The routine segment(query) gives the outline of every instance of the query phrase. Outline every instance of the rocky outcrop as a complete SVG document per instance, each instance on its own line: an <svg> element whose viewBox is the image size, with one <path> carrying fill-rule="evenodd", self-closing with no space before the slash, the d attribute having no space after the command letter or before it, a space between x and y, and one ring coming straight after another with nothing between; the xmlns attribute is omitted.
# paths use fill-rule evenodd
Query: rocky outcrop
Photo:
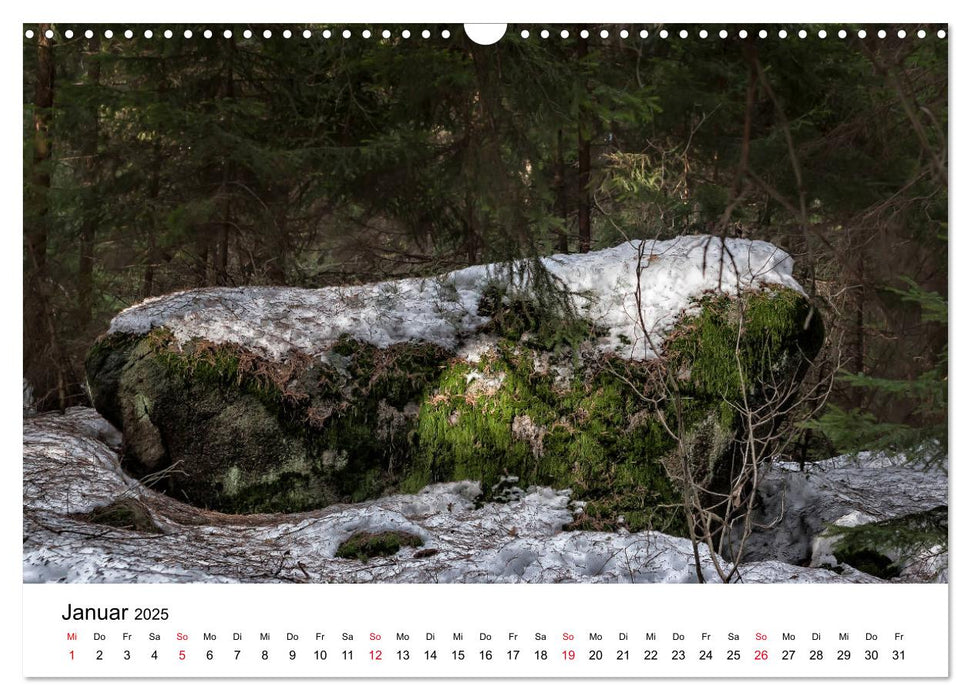
<svg viewBox="0 0 971 700"><path fill-rule="evenodd" d="M678 495L663 466L673 444L656 410L675 420L663 386L673 375L686 399L678 412L711 481L730 459L738 424L730 403L744 391L756 403L764 376L797 378L822 342L822 325L791 274L791 258L766 242L687 237L663 242L635 243L585 255L557 256L534 263L468 268L442 277L319 290L260 288L194 290L147 301L120 314L89 354L86 370L94 406L125 434L125 469L166 493L200 507L233 513L299 511L402 492L414 493L435 482L470 480L481 483L487 500L493 485L515 476L521 485L568 489L586 505L582 527L679 530Z"/></svg>

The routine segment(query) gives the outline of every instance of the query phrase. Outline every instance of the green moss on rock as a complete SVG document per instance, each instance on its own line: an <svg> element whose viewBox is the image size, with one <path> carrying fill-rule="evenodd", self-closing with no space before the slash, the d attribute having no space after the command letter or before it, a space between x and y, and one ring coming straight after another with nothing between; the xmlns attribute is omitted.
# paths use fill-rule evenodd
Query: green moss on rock
<svg viewBox="0 0 971 700"><path fill-rule="evenodd" d="M161 533L162 531L155 523L148 509L135 498L121 498L107 505L97 507L85 516L86 521L96 524L104 525L112 528L149 533Z"/></svg>
<svg viewBox="0 0 971 700"><path fill-rule="evenodd" d="M275 364L235 346L196 340L180 345L167 329L156 329L125 349L126 363L112 384L118 409L113 419L126 434L126 468L137 476L150 479L159 489L199 506L226 512L267 512L308 510L347 500L363 500L385 494L398 478L394 469L408 449L407 417L416 415L424 386L435 378L446 352L432 344L404 344L381 350L348 339L339 350L348 353L343 369L298 355ZM89 377L98 382L104 362L96 356L89 359Z"/></svg>
<svg viewBox="0 0 971 700"><path fill-rule="evenodd" d="M493 350L471 363L432 343L401 343L384 349L343 336L318 359L296 353L275 363L235 345L197 339L181 344L163 327L142 336L108 336L93 347L86 363L95 406L125 432L127 469L172 495L199 506L229 512L299 511L399 492L415 492L434 481L480 480L488 499L494 486L515 475L521 486L540 485L572 489L574 499L587 503L574 528L684 531L677 480L671 478L670 457L675 444L665 426L681 420L692 461L707 484L726 472L732 460L738 421L731 404L745 385L756 402L759 382L782 375L797 376L821 344L821 323L803 296L785 288L744 295L742 302L724 297L705 297L700 316L685 318L672 333L664 352L684 394L677 408L658 389L668 376L661 361L637 363L597 352L588 341L600 331L570 316L558 333L534 308L522 319L508 298L496 294L490 331L500 336ZM738 327L742 328L741 352L735 352Z"/></svg>
<svg viewBox="0 0 971 700"><path fill-rule="evenodd" d="M754 397L764 389L800 375L822 346L825 331L818 313L806 297L793 289L773 287L755 293L745 294L739 298L711 294L701 299L701 314L684 320L668 339L665 351L676 369L683 390L697 396L711 396L733 401L740 400L743 387Z"/></svg>
<svg viewBox="0 0 971 700"><path fill-rule="evenodd" d="M351 559L357 559L366 563L370 558L391 556L397 553L402 547L420 547L424 544L421 538L411 533L400 531L385 531L376 533L368 532L358 532L338 546L336 557Z"/></svg>
<svg viewBox="0 0 971 700"><path fill-rule="evenodd" d="M574 499L586 501L597 514L586 520L584 525L616 527L620 516L630 525L656 521L670 525L679 518L668 516L679 498L660 465L660 458L672 447L671 439L626 383L629 372L646 373L647 368L632 367L615 359L605 361L605 367L588 374L578 371L565 382L553 371L536 371L537 353L509 341L502 341L496 351L474 364L454 362L441 377L437 391L424 402L418 420L418 465L421 469L413 487L432 481L463 479L481 481L488 498L492 487L508 476L517 476L522 484L538 484L572 489ZM557 359L560 363L572 361L572 352L566 351ZM651 512L660 507L665 513Z"/></svg>

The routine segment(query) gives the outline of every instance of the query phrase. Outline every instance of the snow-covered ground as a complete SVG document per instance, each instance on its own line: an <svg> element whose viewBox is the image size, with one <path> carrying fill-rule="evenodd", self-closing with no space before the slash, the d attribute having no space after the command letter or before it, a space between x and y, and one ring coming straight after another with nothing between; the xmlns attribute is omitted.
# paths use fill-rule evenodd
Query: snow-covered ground
<svg viewBox="0 0 971 700"><path fill-rule="evenodd" d="M199 336L217 342L232 342L276 360L295 350L325 360L324 352L344 333L382 347L401 342L414 341L434 342L454 350L462 357L481 351L481 342L474 339L463 347L468 335L490 319L477 314L482 293L491 280L508 280L510 266L496 264L470 267L435 278L414 278L353 287L336 287L312 290L272 287L213 288L187 291L147 300L122 312L111 323L110 332L143 334L160 325L169 328L180 342ZM634 241L612 248L584 254L556 255L541 261L573 296L579 313L607 330L601 347L640 359L649 358L682 314L696 310L695 299L712 290L732 294L772 284L802 290L792 275L793 262L788 254L768 242L729 238L723 242L712 236L687 236L664 241ZM640 311L635 293L640 263Z"/></svg>
<svg viewBox="0 0 971 700"><path fill-rule="evenodd" d="M824 552L814 551L825 545L818 536L831 524L853 526L925 512L948 503L948 464L922 468L904 455L889 456L881 453L862 452L804 465L784 462L768 466L759 478L760 506L755 518L757 522L775 526L755 531L747 543L747 559L752 560L780 559L785 561L829 563ZM947 567L946 552L938 567Z"/></svg>
<svg viewBox="0 0 971 700"><path fill-rule="evenodd" d="M660 533L610 533L563 531L577 507L567 493L547 489L511 490L511 500L475 508L480 485L469 481L434 485L415 495L393 496L361 504L337 505L316 512L288 515L234 516L202 511L148 489L122 472L118 459L119 433L92 409L77 408L64 415L44 414L24 419L24 582L583 582L686 583L696 581L690 542ZM809 569L772 560L745 564L740 573L743 582L873 582L878 580L853 570L842 575L823 569ZM335 557L338 546L356 532L404 531L422 538L422 547L403 548L395 555L362 562ZM135 499L145 507L158 531L126 531L88 522L84 514L120 499ZM709 557L703 565L709 581L717 578Z"/></svg>

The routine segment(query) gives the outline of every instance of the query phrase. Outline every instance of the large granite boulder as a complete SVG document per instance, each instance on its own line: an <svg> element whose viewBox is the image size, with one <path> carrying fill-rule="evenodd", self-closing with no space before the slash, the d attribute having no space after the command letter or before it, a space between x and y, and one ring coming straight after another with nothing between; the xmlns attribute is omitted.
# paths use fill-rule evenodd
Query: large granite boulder
<svg viewBox="0 0 971 700"><path fill-rule="evenodd" d="M568 488L585 506L580 527L681 530L680 496L664 465L674 445L661 417L673 422L675 409L665 386L674 379L683 397L678 412L703 479L716 483L731 461L739 425L732 405L743 393L756 404L765 378L798 378L822 344L822 324L794 278L790 256L767 242L683 236L669 241L635 242L588 254L555 256L538 261L466 268L440 277L325 289L245 288L190 290L146 301L119 314L89 353L86 370L93 404L125 435L125 469L165 492L197 506L229 512L299 511L399 492L412 493L435 481L481 481L484 499L512 477L520 484Z"/></svg>

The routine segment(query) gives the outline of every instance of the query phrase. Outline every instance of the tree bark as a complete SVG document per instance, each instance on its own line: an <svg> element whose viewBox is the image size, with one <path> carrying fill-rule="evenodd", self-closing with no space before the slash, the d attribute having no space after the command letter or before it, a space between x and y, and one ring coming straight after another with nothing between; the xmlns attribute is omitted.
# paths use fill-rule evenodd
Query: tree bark
<svg viewBox="0 0 971 700"><path fill-rule="evenodd" d="M272 223L275 234L275 249L269 252L267 272L270 283L277 285L285 285L287 281L287 261L289 254L289 242L286 189L282 189L274 199L279 203L274 204Z"/></svg>
<svg viewBox="0 0 971 700"><path fill-rule="evenodd" d="M589 115L587 110L582 104L578 111L578 248L581 253L589 252L591 248L591 197L590 193L591 159L591 152ZM582 62L588 53L587 40L581 37L578 39L577 52L578 59ZM581 86L586 90L586 85Z"/></svg>
<svg viewBox="0 0 971 700"><path fill-rule="evenodd" d="M563 130L558 128L555 156L554 170L555 214L563 220L557 231L557 252L564 254L569 254L569 242L566 222L568 213L568 208L565 175L565 168L563 152Z"/></svg>
<svg viewBox="0 0 971 700"><path fill-rule="evenodd" d="M156 141L153 145L152 169L149 176L148 191L149 205L151 213L147 234L147 241L146 262L143 277L143 284L142 295L147 298L154 295L156 269L160 262L160 252L158 248L154 205L158 199L160 190L161 150L160 144Z"/></svg>
<svg viewBox="0 0 971 700"><path fill-rule="evenodd" d="M51 24L40 24L38 28L37 59L34 91L32 156L29 183L25 199L25 257L23 310L24 318L23 351L24 375L33 387L38 406L42 410L53 404L62 409L66 406L66 383L62 355L53 325L47 250L49 233L49 194L51 182L52 146L51 132L55 82L55 67L53 53L53 40L44 34L51 28ZM56 405L51 400L51 395L56 396Z"/></svg>
<svg viewBox="0 0 971 700"><path fill-rule="evenodd" d="M97 193L97 160L99 136L99 117L96 99L88 111L86 132L82 143L81 164L82 194L82 213L79 236L78 287L77 310L78 329L83 334L92 317L94 250L96 235L99 224L99 205ZM98 57L100 50L100 37L96 34L90 41L86 81L87 87L97 90L100 82L100 61Z"/></svg>
<svg viewBox="0 0 971 700"><path fill-rule="evenodd" d="M51 180L50 173L51 148L50 131L54 92L55 69L52 52L53 40L46 37L45 32L50 28L50 24L41 24L38 33L38 45L33 112L34 131L28 214L32 224L26 234L27 259L32 279L41 279L47 276L48 194Z"/></svg>
<svg viewBox="0 0 971 700"><path fill-rule="evenodd" d="M218 195L222 197L222 219L215 253L215 277L217 284L228 284L229 243L232 231L232 198L230 192L231 184L235 175L232 160L227 154L223 159L222 178ZM224 97L230 101L235 100L235 85L234 70L235 48L234 38L230 38L227 44L227 67L224 91Z"/></svg>
<svg viewBox="0 0 971 700"><path fill-rule="evenodd" d="M858 252L856 275L856 285L857 289L854 319L854 331L855 349L853 367L854 372L861 375L865 373L865 315L866 301L865 256L862 247Z"/></svg>

